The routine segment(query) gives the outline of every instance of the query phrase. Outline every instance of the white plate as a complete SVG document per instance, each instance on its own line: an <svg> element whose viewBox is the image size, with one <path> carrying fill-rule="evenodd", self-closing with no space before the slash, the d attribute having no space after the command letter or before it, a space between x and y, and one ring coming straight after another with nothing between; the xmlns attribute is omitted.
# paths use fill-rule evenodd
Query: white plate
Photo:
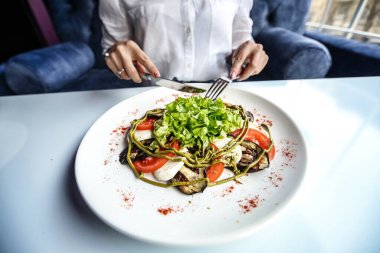
<svg viewBox="0 0 380 253"><path fill-rule="evenodd" d="M286 207L299 189L305 173L307 156L305 143L300 131L292 119L276 105L257 95L236 89L225 89L222 99L227 102L241 105L254 114L259 122L266 121L274 124L271 128L276 148L276 156L268 169L242 177L241 184L233 182L207 188L204 192L190 196L182 194L175 188L162 188L150 185L136 178L131 169L118 161L119 154L125 146L123 133L133 119L142 117L147 110L160 107L174 100L178 95L186 96L182 93L164 88L156 88L125 100L105 112L91 127L83 139L77 153L75 165L75 175L80 192L86 202L98 217L115 229L129 236L143 240L162 244L181 245L208 245L229 242L251 234Z"/></svg>

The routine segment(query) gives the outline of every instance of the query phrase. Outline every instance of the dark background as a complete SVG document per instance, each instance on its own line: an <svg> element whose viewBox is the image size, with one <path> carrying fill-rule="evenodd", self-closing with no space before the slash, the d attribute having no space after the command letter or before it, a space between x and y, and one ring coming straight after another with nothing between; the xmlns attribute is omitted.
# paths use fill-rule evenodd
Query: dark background
<svg viewBox="0 0 380 253"><path fill-rule="evenodd" d="M43 47L44 43L42 38L37 29L33 17L25 0L5 0L0 5L0 29L1 33L0 44L0 63L5 61L11 57L17 54L31 50Z"/></svg>

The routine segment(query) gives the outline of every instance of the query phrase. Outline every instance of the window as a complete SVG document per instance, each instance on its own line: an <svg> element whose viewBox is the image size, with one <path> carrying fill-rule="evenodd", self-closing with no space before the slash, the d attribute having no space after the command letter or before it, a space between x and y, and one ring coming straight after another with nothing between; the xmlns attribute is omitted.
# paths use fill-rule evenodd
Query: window
<svg viewBox="0 0 380 253"><path fill-rule="evenodd" d="M354 39L380 45L380 0L312 0L307 27L308 30L316 30L322 32L345 37L348 39Z"/></svg>

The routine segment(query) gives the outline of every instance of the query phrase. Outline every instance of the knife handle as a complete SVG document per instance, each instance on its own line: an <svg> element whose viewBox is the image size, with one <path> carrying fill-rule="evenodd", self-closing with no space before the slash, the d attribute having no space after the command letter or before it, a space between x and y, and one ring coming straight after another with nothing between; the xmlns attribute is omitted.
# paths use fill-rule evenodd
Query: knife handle
<svg viewBox="0 0 380 253"><path fill-rule="evenodd" d="M145 73L142 75L141 74L141 78L145 80L152 81L155 79L149 74Z"/></svg>

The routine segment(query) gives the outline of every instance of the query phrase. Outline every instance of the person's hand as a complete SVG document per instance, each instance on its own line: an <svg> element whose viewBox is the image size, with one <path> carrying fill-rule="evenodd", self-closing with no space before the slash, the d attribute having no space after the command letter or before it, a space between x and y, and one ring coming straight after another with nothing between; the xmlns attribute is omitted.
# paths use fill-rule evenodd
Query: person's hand
<svg viewBox="0 0 380 253"><path fill-rule="evenodd" d="M121 41L116 43L106 51L105 56L105 61L110 70L117 76L121 79L132 80L137 83L141 83L142 80L141 75L148 73L154 77L160 77L159 71L151 60L141 49L134 41L130 40L126 41Z"/></svg>
<svg viewBox="0 0 380 253"><path fill-rule="evenodd" d="M251 76L259 74L263 70L266 65L268 61L268 56L263 49L263 46L254 42L255 41L248 40L240 45L232 54L231 60L232 64L230 71L230 78L234 80L236 78L240 81L245 80Z"/></svg>

